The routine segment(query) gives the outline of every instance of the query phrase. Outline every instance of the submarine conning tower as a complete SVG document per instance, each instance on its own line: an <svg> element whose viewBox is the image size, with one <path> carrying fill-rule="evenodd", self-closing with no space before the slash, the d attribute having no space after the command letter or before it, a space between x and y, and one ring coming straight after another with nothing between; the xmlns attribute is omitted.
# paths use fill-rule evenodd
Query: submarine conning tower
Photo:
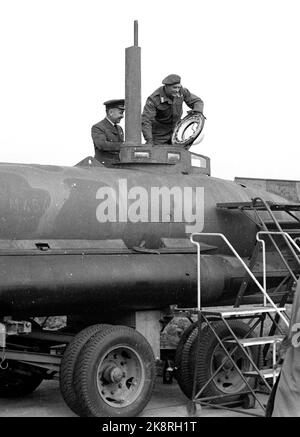
<svg viewBox="0 0 300 437"><path fill-rule="evenodd" d="M112 165L117 168L140 169L148 171L162 171L166 173L192 174L197 173L210 175L210 159L205 156L190 152L181 146L173 145L143 145L141 141L142 134L141 133L141 49L138 45L138 21L134 20L134 45L125 49L125 141L120 150L120 161Z"/></svg>

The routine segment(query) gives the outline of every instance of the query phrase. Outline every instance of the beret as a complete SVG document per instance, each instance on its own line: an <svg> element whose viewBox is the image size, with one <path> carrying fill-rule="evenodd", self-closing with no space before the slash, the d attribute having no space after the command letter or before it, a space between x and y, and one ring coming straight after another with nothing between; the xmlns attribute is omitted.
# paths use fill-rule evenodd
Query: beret
<svg viewBox="0 0 300 437"><path fill-rule="evenodd" d="M171 74L169 75L163 79L162 83L166 85L171 85L176 84L181 82L181 77L179 75L173 74Z"/></svg>

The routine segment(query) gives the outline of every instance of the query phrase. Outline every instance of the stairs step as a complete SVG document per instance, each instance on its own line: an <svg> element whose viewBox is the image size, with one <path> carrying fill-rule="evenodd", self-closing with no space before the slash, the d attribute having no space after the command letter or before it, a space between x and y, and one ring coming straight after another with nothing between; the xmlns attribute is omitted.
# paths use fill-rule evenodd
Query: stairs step
<svg viewBox="0 0 300 437"><path fill-rule="evenodd" d="M276 335L274 336L256 337L239 339L240 344L244 346L260 345L267 344L277 343L281 342L284 338L284 335ZM233 343L237 342L233 339L231 340L226 340L226 343Z"/></svg>
<svg viewBox="0 0 300 437"><path fill-rule="evenodd" d="M247 316L255 315L265 313L277 313L276 309L271 305L264 306L262 305L241 305L240 307L224 306L216 307L212 307L202 308L202 313L209 315L218 315L226 318L227 317L242 315ZM277 307L277 311L283 312L285 311L285 307Z"/></svg>
<svg viewBox="0 0 300 437"><path fill-rule="evenodd" d="M271 369L260 369L260 371L263 375L265 379L269 379L274 377L274 372L276 377L279 375L281 369L279 368L274 369L270 368ZM247 372L243 372L243 375L251 377L259 377L260 375L255 371L245 371Z"/></svg>

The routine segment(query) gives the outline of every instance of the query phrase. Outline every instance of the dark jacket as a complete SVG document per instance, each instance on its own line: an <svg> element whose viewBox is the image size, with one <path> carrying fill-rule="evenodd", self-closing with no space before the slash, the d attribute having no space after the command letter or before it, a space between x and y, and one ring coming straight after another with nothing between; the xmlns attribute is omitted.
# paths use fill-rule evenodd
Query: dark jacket
<svg viewBox="0 0 300 437"><path fill-rule="evenodd" d="M124 142L124 135L122 127L118 125L114 125L106 118L98 123L92 126L91 132L95 150L95 158L102 163L106 163L115 162L119 160L120 145Z"/></svg>
<svg viewBox="0 0 300 437"><path fill-rule="evenodd" d="M142 115L142 130L144 137L147 142L152 142L155 144L160 144L171 143L171 139L174 128L176 124L180 119L182 114L183 101L192 109L203 112L203 101L198 97L185 88L181 88L180 96L171 99L166 95L164 86L160 86L151 96L149 96L144 107Z"/></svg>
<svg viewBox="0 0 300 437"><path fill-rule="evenodd" d="M288 334L287 340L285 342L286 347L287 347L278 382L276 392L271 392L274 397L274 406L272 414L272 417L300 417L300 346L299 348L300 340L300 280L298 280L296 290L294 295Z"/></svg>

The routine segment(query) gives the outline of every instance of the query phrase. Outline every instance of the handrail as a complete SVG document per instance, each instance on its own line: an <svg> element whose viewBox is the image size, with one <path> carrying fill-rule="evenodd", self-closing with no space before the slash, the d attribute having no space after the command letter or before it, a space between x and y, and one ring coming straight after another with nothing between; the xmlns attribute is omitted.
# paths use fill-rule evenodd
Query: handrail
<svg viewBox="0 0 300 437"><path fill-rule="evenodd" d="M285 258L284 257L280 249L276 243L274 239L270 234L269 236L270 240L275 248L283 263L289 272L290 274L294 279L296 281L297 279L292 270L289 264ZM254 211L261 224L262 228L266 231L269 231L265 223L259 215L257 210L255 208ZM287 244L287 240L285 238L285 240ZM281 227L280 230L281 231L282 231Z"/></svg>
<svg viewBox="0 0 300 437"><path fill-rule="evenodd" d="M230 249L243 266L249 275L256 284L260 290L263 294L266 300L268 300L271 305L288 328L289 326L289 322L266 292L263 287L258 281L246 264L228 240L223 234L219 233L192 233L190 236L190 240L193 244L197 246L197 308L200 312L201 308L201 287L200 278L201 280L200 271L200 242L194 240L193 237L197 235L202 236L208 236L221 237L225 242Z"/></svg>
<svg viewBox="0 0 300 437"><path fill-rule="evenodd" d="M256 240L262 244L262 248L263 268L263 286L266 293L267 293L266 288L266 255L265 240L264 240L258 237L261 235L281 235L285 238L289 238L287 239L291 241L290 242L300 254L300 248L287 232L283 231L258 231L256 235ZM264 295L264 305L266 305L265 297Z"/></svg>
<svg viewBox="0 0 300 437"><path fill-rule="evenodd" d="M253 199L253 206L255 209L255 203L256 201L260 201L264 206L268 212L276 226L279 231L284 233L278 221L272 211L268 203L263 199L259 197ZM300 266L300 261L292 246L295 245L294 241L291 247L290 243L292 240L290 236L291 235L285 234L283 237L286 243L294 257ZM288 239L284 238L288 235L289 238ZM288 241L289 239L290 241L290 242Z"/></svg>

